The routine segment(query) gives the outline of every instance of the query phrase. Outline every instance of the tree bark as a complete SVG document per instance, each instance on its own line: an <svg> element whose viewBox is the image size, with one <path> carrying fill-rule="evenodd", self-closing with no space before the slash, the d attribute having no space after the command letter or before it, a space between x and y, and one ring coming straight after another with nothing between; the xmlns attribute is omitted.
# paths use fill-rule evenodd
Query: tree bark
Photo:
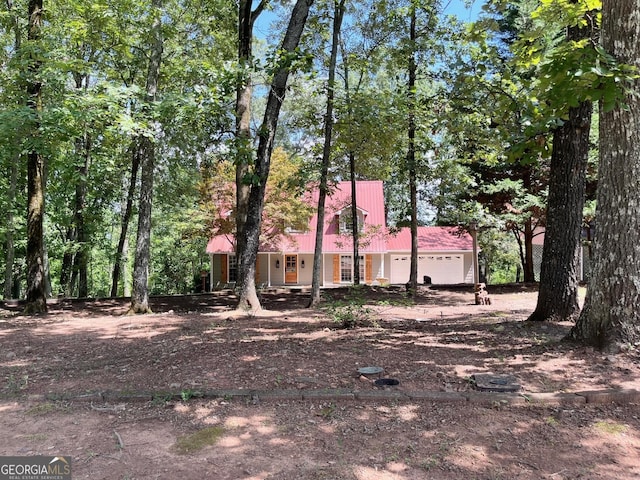
<svg viewBox="0 0 640 480"><path fill-rule="evenodd" d="M139 151L141 162L141 179L136 246L133 279L133 289L129 314L152 313L149 305L148 278L150 258L152 201L155 160L155 143L148 135L141 135L139 139ZM163 49L162 22L162 0L153 0L154 20L151 29L152 44L151 44L146 86L146 95L145 110L150 113L153 104L156 100Z"/></svg>
<svg viewBox="0 0 640 480"><path fill-rule="evenodd" d="M249 205L249 198L251 186L250 176L253 159L253 141L250 127L251 121L251 101L253 88L251 70L253 66L252 48L254 23L267 5L268 0L261 0L256 9L252 11L252 0L239 0L238 27L238 57L241 73L236 92L236 156L235 160L236 168L236 254L239 269L242 260L246 237L245 228Z"/></svg>
<svg viewBox="0 0 640 480"><path fill-rule="evenodd" d="M586 183L586 172L589 148L589 137L592 109L592 102L583 102L580 106L570 109L568 118L563 125L554 131L550 173L549 195L547 209L545 237L541 267L539 290L536 308L528 320L532 321L555 320L574 320L579 313L578 295L580 242Z"/></svg>
<svg viewBox="0 0 640 480"><path fill-rule="evenodd" d="M524 247L523 276L523 281L526 283L535 283L535 274L533 258L533 236L534 232L532 214L524 220L524 234L523 243ZM525 167L523 173L523 185L526 192L532 191L532 167Z"/></svg>
<svg viewBox="0 0 640 480"><path fill-rule="evenodd" d="M43 221L45 208L44 201L44 156L38 151L41 138L39 132L41 122L42 106L42 83L39 78L41 67L41 61L31 56L28 67L27 102L33 117L30 133L34 143L27 155L27 194L28 198L27 221L27 287L25 313L30 314L43 313L47 311L45 284L44 256ZM28 7L28 39L30 43L37 43L41 35L43 6L43 0L30 0Z"/></svg>
<svg viewBox="0 0 640 480"><path fill-rule="evenodd" d="M5 254L5 273L3 299L8 299L12 298L13 275L13 269L15 257L15 249L14 240L15 226L14 211L16 195L19 155L17 154L9 169L9 188L7 194L7 199L8 209L6 215Z"/></svg>
<svg viewBox="0 0 640 480"><path fill-rule="evenodd" d="M18 164L21 155L17 152L9 168L9 188L7 194L7 199L8 209L6 213L5 263L5 274L3 294L3 299L8 299L12 298L13 288L13 270L15 258L15 247L14 243L15 223L15 217L14 217L17 186L18 168ZM22 37L21 38L20 22L19 15L15 13L12 0L6 0L7 11L11 17L14 29L14 47L16 52L20 50Z"/></svg>
<svg viewBox="0 0 640 480"><path fill-rule="evenodd" d="M320 302L320 274L323 246L326 196L328 192L328 172L331 161L334 101L335 95L335 79L339 39L345 8L345 0L334 0L334 17L327 89L327 102L324 123L324 140L322 161L320 175L315 244L312 278L312 289L309 307L316 307Z"/></svg>
<svg viewBox="0 0 640 480"><path fill-rule="evenodd" d="M148 278L150 258L151 230L151 220L153 185L153 177L155 161L155 151L153 141L146 137L141 137L139 146L141 158L141 181L139 205L137 234L133 278L133 288L129 313L136 314L152 313L149 305Z"/></svg>
<svg viewBox="0 0 640 480"><path fill-rule="evenodd" d="M592 112L592 102L584 101L577 107L571 107L564 123L554 131L546 219L545 237L541 267L539 291L536 308L528 320L532 321L555 320L574 320L579 313L578 294L580 259L580 246L586 187L586 175L590 145L590 132ZM597 30L586 27L574 26L567 30L566 42L577 41L587 38L596 40Z"/></svg>
<svg viewBox="0 0 640 480"><path fill-rule="evenodd" d="M408 137L407 166L409 178L410 207L411 211L411 221L410 225L411 235L410 275L408 285L408 295L415 295L417 290L418 252L417 223L417 183L416 160L415 145L416 125L415 121L416 95L415 88L417 67L415 55L417 35L416 30L416 8L414 3L411 3L410 33L409 37L410 45L408 72L407 99L408 97Z"/></svg>
<svg viewBox="0 0 640 480"><path fill-rule="evenodd" d="M82 162L78 167L78 179L76 184L75 199L74 217L77 234L77 240L79 244L76 253L76 263L78 274L78 297L85 298L88 296L88 240L85 222L85 214L87 183L87 178L89 165L90 149L90 137L86 132L78 142L80 148L79 152L82 156Z"/></svg>
<svg viewBox="0 0 640 480"><path fill-rule="evenodd" d="M112 297L117 297L118 293L118 284L123 272L126 259L125 250L125 245L127 238L129 224L132 212L140 160L139 150L135 142L133 142L130 149L132 163L131 170L131 175L127 195L125 208L121 220L121 227L112 276L112 285L110 295Z"/></svg>
<svg viewBox="0 0 640 480"><path fill-rule="evenodd" d="M355 153L352 151L349 152L350 178L351 190L351 205L352 227L353 251L353 285L359 285L361 281L360 274L359 236L359 228L357 202L356 183L355 160Z"/></svg>
<svg viewBox="0 0 640 480"><path fill-rule="evenodd" d="M65 238L65 245L66 245L63 257L60 273L60 286L62 290L62 295L65 297L72 295L72 272L74 261L73 247L76 241L76 231L75 226L72 225L67 227Z"/></svg>
<svg viewBox="0 0 640 480"><path fill-rule="evenodd" d="M283 62L276 72L272 81L262 124L259 130L259 140L255 163L255 174L258 182L251 184L244 235L246 239L245 248L239 252L238 276L241 287L237 309L257 311L262 309L255 287L255 267L259 245L259 241L265 190L270 168L270 163L280 110L285 97L287 81L290 71L290 66L288 62ZM283 55L291 54L298 46L306 21L313 0L297 0L293 10L281 48Z"/></svg>
<svg viewBox="0 0 640 480"><path fill-rule="evenodd" d="M349 148L347 153L349 161L349 169L351 192L351 204L350 208L351 220L351 231L353 246L352 250L353 256L352 266L353 268L353 284L360 284L359 265L359 229L357 217L356 169L354 145L352 129L353 117L353 106L351 96L350 76L349 63L343 51L344 78L345 100L347 108L347 115L349 119L348 126L348 138Z"/></svg>
<svg viewBox="0 0 640 480"><path fill-rule="evenodd" d="M629 92L625 94L624 104L628 107L618 106L609 111L600 110L600 153L593 269L583 310L570 334L572 338L610 352L617 352L624 346L637 345L640 340L640 311L637 307L640 302L640 222L638 214L640 207L640 98L640 81L635 79ZM634 0L604 0L602 10L602 44L604 49L620 62L640 68L640 3Z"/></svg>

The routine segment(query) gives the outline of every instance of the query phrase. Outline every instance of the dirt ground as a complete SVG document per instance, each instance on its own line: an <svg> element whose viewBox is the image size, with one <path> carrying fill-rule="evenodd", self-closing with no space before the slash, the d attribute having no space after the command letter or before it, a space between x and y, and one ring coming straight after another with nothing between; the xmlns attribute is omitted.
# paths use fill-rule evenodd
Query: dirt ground
<svg viewBox="0 0 640 480"><path fill-rule="evenodd" d="M579 405L523 404L327 398L263 400L257 397L200 398L201 391L231 389L308 392L336 389L355 392L380 391L357 370L371 365L384 368L382 376L400 381L394 392L465 392L475 390L470 376L481 373L508 374L515 376L523 394L640 388L640 356L636 348L614 357L561 341L571 327L568 323L530 324L524 321L535 306L536 293L524 287L490 290L493 305L475 306L471 291L423 289L415 303L408 303L400 290L365 290L354 295L357 308L349 313L365 321L354 329L342 329L328 314L343 311L336 302L349 293L344 290L326 291L328 310L306 310L307 293L264 293L267 315L248 318L230 317L234 297L227 292L181 297L159 297L152 300L153 315L125 316L128 304L122 299L50 302L50 314L37 317L21 317L18 304L0 308L0 455L70 455L73 460L73 479L343 479L347 480L474 479L640 479L640 407L636 404ZM120 392L116 395L82 400L69 396L100 392ZM122 395L148 394L147 400L125 400ZM67 394L64 400L42 399L46 394Z"/></svg>

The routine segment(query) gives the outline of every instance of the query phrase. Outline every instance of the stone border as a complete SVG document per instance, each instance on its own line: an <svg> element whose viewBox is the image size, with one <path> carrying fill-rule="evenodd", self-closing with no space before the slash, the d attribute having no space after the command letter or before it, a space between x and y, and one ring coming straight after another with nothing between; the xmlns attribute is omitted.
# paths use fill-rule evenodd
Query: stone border
<svg viewBox="0 0 640 480"><path fill-rule="evenodd" d="M585 391L570 393L511 393L477 392L406 391L391 389L366 391L343 389L282 390L215 389L217 390L190 390L186 392L164 391L160 390L151 392L111 391L75 393L54 393L27 395L26 399L32 401L71 401L104 403L125 402L145 402L157 400L182 400L185 394L191 399L213 399L242 400L255 403L262 401L298 401L302 400L333 401L354 400L364 402L390 401L401 402L413 401L420 402L451 403L469 403L494 406L555 405L578 406L589 404L617 404L640 403L640 390L613 390ZM15 400L26 397L6 396L0 396L0 400Z"/></svg>

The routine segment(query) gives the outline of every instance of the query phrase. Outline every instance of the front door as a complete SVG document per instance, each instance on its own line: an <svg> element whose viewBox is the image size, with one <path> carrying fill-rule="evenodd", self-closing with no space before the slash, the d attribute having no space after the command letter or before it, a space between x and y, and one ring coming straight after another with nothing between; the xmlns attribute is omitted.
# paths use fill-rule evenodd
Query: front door
<svg viewBox="0 0 640 480"><path fill-rule="evenodd" d="M298 278L297 277L297 255L285 255L285 283L293 283L293 284L297 283Z"/></svg>

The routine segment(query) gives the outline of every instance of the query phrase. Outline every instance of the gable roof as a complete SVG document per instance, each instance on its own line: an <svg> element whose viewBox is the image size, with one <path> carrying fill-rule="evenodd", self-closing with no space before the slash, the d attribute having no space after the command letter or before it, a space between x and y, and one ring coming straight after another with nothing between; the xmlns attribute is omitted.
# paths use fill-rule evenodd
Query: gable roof
<svg viewBox="0 0 640 480"><path fill-rule="evenodd" d="M404 228L394 235L387 232L383 186L382 181L356 181L356 207L365 214L361 234L359 250L362 254L369 253L384 253L388 251L410 251L411 247L410 228ZM339 182L326 199L323 232L323 253L352 253L353 243L351 234L339 232L339 215L352 204L351 182ZM459 234L457 227L418 227L419 251L459 251L472 249L472 241L469 233ZM310 220L308 232L284 235L277 241L270 244L260 244L259 252L282 252L313 253L315 249L315 242L317 219L317 211ZM209 241L206 249L207 253L231 253L235 250L233 237L228 235L218 235ZM316 187L307 192L308 201L313 205L317 205L320 190Z"/></svg>
<svg viewBox="0 0 640 480"><path fill-rule="evenodd" d="M381 253L386 251L386 234L383 185L381 181L357 181L356 186L356 205L359 210L366 213L361 231L360 245L359 250L363 253ZM353 242L350 234L339 231L339 215L346 209L352 205L351 182L338 182L326 198L323 234L323 253L330 253L353 252ZM309 224L310 228L309 232L295 234L282 238L280 244L275 251L296 251L302 253L313 253L315 249L315 241L317 221L317 211L312 216ZM315 188L309 192L309 201L316 206L319 198L319 189Z"/></svg>

